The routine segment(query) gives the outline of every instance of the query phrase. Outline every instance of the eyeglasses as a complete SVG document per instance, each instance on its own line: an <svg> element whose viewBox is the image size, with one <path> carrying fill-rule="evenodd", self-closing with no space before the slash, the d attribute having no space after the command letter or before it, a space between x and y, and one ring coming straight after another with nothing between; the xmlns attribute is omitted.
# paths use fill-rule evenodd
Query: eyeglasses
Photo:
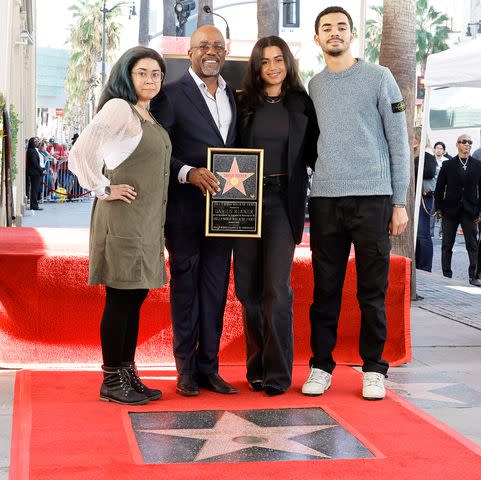
<svg viewBox="0 0 481 480"><path fill-rule="evenodd" d="M210 44L204 43L206 44L201 44L198 46L191 46L191 49L195 49L195 48L199 49L202 53L206 53L211 49L213 49L216 53L221 54L225 52L226 50L225 46L221 44Z"/></svg>
<svg viewBox="0 0 481 480"><path fill-rule="evenodd" d="M145 82L150 77L153 82L155 83L159 83L163 80L164 76L164 72L155 71L150 74L144 71L138 71L134 72L131 73L136 76L137 80Z"/></svg>
<svg viewBox="0 0 481 480"><path fill-rule="evenodd" d="M471 140L464 139L462 140L458 140L458 143L465 144L473 145L473 141Z"/></svg>

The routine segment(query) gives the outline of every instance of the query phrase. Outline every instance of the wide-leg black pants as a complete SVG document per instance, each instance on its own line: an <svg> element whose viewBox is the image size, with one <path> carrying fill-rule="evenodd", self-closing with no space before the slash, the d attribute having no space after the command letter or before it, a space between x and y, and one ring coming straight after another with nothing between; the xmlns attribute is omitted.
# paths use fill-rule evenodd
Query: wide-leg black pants
<svg viewBox="0 0 481 480"><path fill-rule="evenodd" d="M290 387L292 379L293 347L293 313L292 309L293 297L290 281L295 244L287 212L287 188L281 182L277 184L268 184L264 186L264 192L262 222L262 239L237 239L234 246L234 265L236 293L243 306L243 315L246 338L247 366L247 381L261 380L265 386L271 386L285 391Z"/></svg>

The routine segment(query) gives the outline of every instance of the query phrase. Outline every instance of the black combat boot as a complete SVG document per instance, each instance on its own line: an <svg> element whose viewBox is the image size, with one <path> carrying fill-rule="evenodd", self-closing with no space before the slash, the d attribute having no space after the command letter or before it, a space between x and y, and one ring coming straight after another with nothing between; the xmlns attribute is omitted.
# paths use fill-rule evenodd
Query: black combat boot
<svg viewBox="0 0 481 480"><path fill-rule="evenodd" d="M140 405L145 404L150 400L145 394L137 392L132 385L129 375L125 369L121 367L110 367L102 366L104 380L101 386L100 393L100 401L113 402L128 405Z"/></svg>
<svg viewBox="0 0 481 480"><path fill-rule="evenodd" d="M149 400L159 400L162 396L162 392L157 389L152 389L143 384L140 378L136 367L135 362L122 362L121 364L124 369L128 374L130 378L131 384L135 391L143 394L147 396Z"/></svg>

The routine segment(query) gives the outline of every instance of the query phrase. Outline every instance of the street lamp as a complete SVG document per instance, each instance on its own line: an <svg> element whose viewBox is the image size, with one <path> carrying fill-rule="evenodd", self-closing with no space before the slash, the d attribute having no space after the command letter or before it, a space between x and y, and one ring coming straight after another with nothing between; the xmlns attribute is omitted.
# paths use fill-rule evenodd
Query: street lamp
<svg viewBox="0 0 481 480"><path fill-rule="evenodd" d="M131 4L129 8L129 19L133 16L137 15L135 6L135 2L120 2L115 5L109 9L106 8L106 0L103 0L103 8L99 11L101 11L103 15L102 20L102 60L101 77L102 87L105 83L106 51L106 14L111 12L122 5Z"/></svg>
<svg viewBox="0 0 481 480"><path fill-rule="evenodd" d="M472 36L471 27L477 26L476 34L481 34L481 20L477 21L479 22L473 23L468 23L467 26L466 36L469 37L471 37Z"/></svg>

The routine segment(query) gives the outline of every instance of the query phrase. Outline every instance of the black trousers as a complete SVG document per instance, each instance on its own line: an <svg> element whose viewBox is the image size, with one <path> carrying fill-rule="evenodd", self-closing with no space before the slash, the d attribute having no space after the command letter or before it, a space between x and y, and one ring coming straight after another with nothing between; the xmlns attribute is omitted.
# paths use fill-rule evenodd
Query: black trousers
<svg viewBox="0 0 481 480"><path fill-rule="evenodd" d="M39 188L40 182L42 177L39 175L31 175L29 176L30 186L30 209L37 209L38 207L38 200Z"/></svg>
<svg viewBox="0 0 481 480"><path fill-rule="evenodd" d="M173 348L177 371L181 374L209 374L218 372L218 355L223 325L223 319L226 302L231 260L232 241L226 238L206 237L203 230L189 231L167 227L165 231L166 235L166 246L169 252L170 274L170 298L173 329Z"/></svg>
<svg viewBox="0 0 481 480"><path fill-rule="evenodd" d="M267 386L275 387L281 390L286 390L290 387L292 379L293 349L293 295L290 280L295 244L287 212L286 188L280 185L265 185L264 190L262 221L262 239L237 239L234 245L234 265L236 293L243 306L243 316L246 339L247 367L247 381L261 380Z"/></svg>
<svg viewBox="0 0 481 480"><path fill-rule="evenodd" d="M116 367L120 366L122 362L130 362L134 361L136 347L138 337L140 310L143 303L149 291L148 289L117 289L106 286L106 300L100 330L103 360L103 364L108 367Z"/></svg>
<svg viewBox="0 0 481 480"><path fill-rule="evenodd" d="M457 217L443 217L442 230L442 248L441 263L444 276L451 278L452 274L451 264L452 258L452 251L455 241L458 226L461 225L464 234L465 244L469 259L469 263L468 274L470 279L475 278L476 274L478 255L478 248L477 231L478 227L469 216L463 212Z"/></svg>
<svg viewBox="0 0 481 480"><path fill-rule="evenodd" d="M354 244L357 275L357 297L361 311L361 321L359 351L363 362L363 371L371 371L386 374L389 365L382 357L386 336L385 298L388 282L390 251L390 241L388 233L388 227L392 214L391 196L372 196L367 197L311 198L309 204L311 246L314 277L314 299L310 309L311 337L311 345L313 356L310 361L311 366L332 373L335 363L332 353L337 341L337 330L342 298L342 291L351 244Z"/></svg>

